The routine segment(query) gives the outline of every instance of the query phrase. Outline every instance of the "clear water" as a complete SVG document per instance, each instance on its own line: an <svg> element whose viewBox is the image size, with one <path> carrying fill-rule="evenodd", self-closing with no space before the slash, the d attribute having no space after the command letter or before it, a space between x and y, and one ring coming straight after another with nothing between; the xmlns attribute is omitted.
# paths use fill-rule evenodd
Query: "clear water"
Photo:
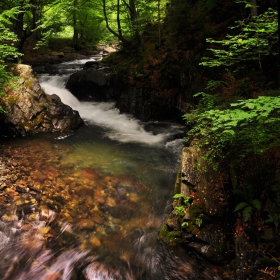
<svg viewBox="0 0 280 280"><path fill-rule="evenodd" d="M183 133L185 128L175 123L163 122L142 123L131 116L119 113L112 103L98 103L80 102L63 87L69 75L51 77L45 76L40 77L41 85L48 94L54 93L60 96L63 102L78 110L85 123L83 127L69 134L47 134L25 139L16 139L4 144L2 150L3 154L10 159L16 176L12 190L5 189L3 193L2 221L0 225L0 279L39 279L48 280L61 279L118 280L207 279L222 279L222 272L216 268L190 256L183 249L165 244L158 238L159 230L170 212L176 174L180 164L180 155L183 145L183 140L177 137ZM73 68L73 62L61 66L66 72L67 67ZM22 191L25 187L29 188L27 192ZM9 202L6 197L12 197Z"/></svg>

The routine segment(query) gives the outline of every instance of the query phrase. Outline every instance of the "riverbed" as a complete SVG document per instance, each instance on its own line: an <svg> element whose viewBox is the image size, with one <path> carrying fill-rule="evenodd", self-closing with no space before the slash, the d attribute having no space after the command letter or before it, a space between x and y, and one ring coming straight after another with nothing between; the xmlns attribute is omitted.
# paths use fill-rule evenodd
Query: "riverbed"
<svg viewBox="0 0 280 280"><path fill-rule="evenodd" d="M170 212L176 174L180 164L180 156L184 143L183 137L185 130L184 126L171 122L142 122L127 114L120 114L114 103L80 102L63 87L68 76L64 71L64 75L40 77L41 85L48 94L58 93L62 101L78 111L85 122L84 126L70 133L46 134L18 139L10 139L1 143L2 161L0 165L1 179L0 185L1 215L0 232L1 236L0 253L0 279L40 279L45 280L64 279L136 280L189 279L225 279L225 269L208 264L179 247L171 246L163 242L158 235L161 227ZM63 69L68 65L72 69L85 61L63 64Z"/></svg>

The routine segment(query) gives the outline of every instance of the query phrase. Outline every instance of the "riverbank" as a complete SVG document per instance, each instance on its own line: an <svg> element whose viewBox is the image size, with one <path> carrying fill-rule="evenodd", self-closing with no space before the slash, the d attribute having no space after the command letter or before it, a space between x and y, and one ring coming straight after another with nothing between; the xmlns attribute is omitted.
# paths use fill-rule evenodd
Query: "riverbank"
<svg viewBox="0 0 280 280"><path fill-rule="evenodd" d="M160 233L160 237L166 242L170 244L178 244L187 250L200 257L214 263L231 268L232 274L229 279L269 279L279 276L279 266L280 262L279 253L279 233L274 224L269 221L265 224L260 224L261 219L266 215L259 215L259 220L247 220L246 223L240 214L235 209L238 202L235 195L234 187L231 183L230 177L222 177L223 174L218 170L206 170L203 160L203 154L195 145L183 149L180 166L174 189L175 196L172 205L172 210L162 227Z"/></svg>

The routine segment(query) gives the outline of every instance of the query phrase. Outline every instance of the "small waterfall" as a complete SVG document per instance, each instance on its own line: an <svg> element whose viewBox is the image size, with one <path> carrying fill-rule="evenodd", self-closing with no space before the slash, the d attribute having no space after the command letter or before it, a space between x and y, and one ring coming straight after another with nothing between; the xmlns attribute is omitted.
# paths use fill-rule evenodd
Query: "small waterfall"
<svg viewBox="0 0 280 280"><path fill-rule="evenodd" d="M143 143L151 145L163 145L170 136L175 134L176 129L177 133L182 132L183 127L176 125L170 123L168 127L166 127L166 131L155 134L145 130L143 123L129 115L125 114L120 114L118 109L116 109L113 102L79 102L77 98L72 95L65 87L65 81L68 76L43 76L40 83L47 94L52 94L54 93L60 97L63 102L79 112L84 121L88 124L95 124L109 129L106 136L111 139L121 142L128 142Z"/></svg>

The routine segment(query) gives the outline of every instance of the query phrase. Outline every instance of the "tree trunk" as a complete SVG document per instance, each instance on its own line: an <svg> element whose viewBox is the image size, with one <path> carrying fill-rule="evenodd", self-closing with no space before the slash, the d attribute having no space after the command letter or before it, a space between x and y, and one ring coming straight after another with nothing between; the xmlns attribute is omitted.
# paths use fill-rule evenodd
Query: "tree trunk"
<svg viewBox="0 0 280 280"><path fill-rule="evenodd" d="M257 0L251 0L250 2L251 6L250 10L251 12L251 16L257 16L258 15L257 8Z"/></svg>
<svg viewBox="0 0 280 280"><path fill-rule="evenodd" d="M278 19L278 53L279 51L278 56L278 73L277 86L279 86L280 69L280 5L279 1L277 1L277 5Z"/></svg>
<svg viewBox="0 0 280 280"><path fill-rule="evenodd" d="M80 49L79 40L79 34L77 26L77 12L76 12L77 10L78 0L73 0L73 9L74 7L73 12L73 35L72 44L75 49L78 50Z"/></svg>
<svg viewBox="0 0 280 280"><path fill-rule="evenodd" d="M119 6L119 0L118 0L117 15L118 33L113 30L110 26L108 20L106 8L106 0L102 0L103 10L104 17L106 24L107 29L115 36L125 45L127 45L130 43L123 37L122 33L120 20L119 15L120 15Z"/></svg>
<svg viewBox="0 0 280 280"><path fill-rule="evenodd" d="M160 10L160 0L158 0L158 43L160 47L161 43L161 26L160 19L161 21Z"/></svg>

